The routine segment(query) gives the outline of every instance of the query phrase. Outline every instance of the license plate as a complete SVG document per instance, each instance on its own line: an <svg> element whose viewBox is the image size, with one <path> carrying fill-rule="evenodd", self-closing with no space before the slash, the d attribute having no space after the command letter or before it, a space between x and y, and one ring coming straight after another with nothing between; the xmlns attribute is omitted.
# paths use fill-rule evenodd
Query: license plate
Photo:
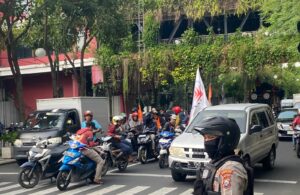
<svg viewBox="0 0 300 195"><path fill-rule="evenodd" d="M287 131L288 136L289 135L293 135L294 133L294 131Z"/></svg>

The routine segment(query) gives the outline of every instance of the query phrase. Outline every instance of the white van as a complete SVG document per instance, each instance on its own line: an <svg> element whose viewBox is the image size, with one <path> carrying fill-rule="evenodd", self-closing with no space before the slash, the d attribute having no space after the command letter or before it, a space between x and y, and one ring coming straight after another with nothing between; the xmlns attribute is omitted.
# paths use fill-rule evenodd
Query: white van
<svg viewBox="0 0 300 195"><path fill-rule="evenodd" d="M197 169L198 169L205 164L210 161L208 155L204 149L204 139L200 134L194 131L194 128L205 118L213 116L221 116L235 119L241 131L241 138L236 153L243 157L250 165L261 162L266 169L271 169L274 167L276 155L276 150L278 143L278 130L270 107L265 104L227 104L208 107L203 111L197 114L185 131L173 141L170 148L169 165L171 169L172 177L174 181L184 181L187 175L195 175Z"/></svg>

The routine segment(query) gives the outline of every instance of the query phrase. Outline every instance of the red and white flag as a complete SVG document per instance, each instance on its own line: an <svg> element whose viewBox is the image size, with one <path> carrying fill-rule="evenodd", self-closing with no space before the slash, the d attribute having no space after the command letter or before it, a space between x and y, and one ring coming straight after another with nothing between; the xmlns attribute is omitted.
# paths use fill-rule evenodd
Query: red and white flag
<svg viewBox="0 0 300 195"><path fill-rule="evenodd" d="M208 100L206 94L205 88L202 80L200 74L199 67L197 70L195 83L194 90L192 106L190 116L190 121L192 121L192 120L197 114L198 113L210 105Z"/></svg>

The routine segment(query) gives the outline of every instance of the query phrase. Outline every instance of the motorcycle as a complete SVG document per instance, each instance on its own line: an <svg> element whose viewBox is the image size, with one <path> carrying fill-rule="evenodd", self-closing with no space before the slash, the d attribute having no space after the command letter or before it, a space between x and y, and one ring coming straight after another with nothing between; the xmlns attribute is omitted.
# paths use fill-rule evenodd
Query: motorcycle
<svg viewBox="0 0 300 195"><path fill-rule="evenodd" d="M162 168L168 167L168 160L169 152L169 148L175 136L175 134L171 132L167 131L162 131L160 134L159 145L160 149L159 156L159 167Z"/></svg>
<svg viewBox="0 0 300 195"><path fill-rule="evenodd" d="M296 153L298 158L300 158L300 127L297 125L294 130L294 135L293 135L295 142L296 146L295 147Z"/></svg>
<svg viewBox="0 0 300 195"><path fill-rule="evenodd" d="M68 149L63 153L64 155L62 159L61 158L62 164L60 168L59 167L59 172L57 176L56 183L58 189L62 191L67 189L68 185L72 182L76 182L89 179L92 181L94 180L95 171L96 165L93 161L83 155L81 152L82 149L88 149L85 144L83 144L75 139L72 135L71 140L67 142L69 146L69 149Z"/></svg>
<svg viewBox="0 0 300 195"><path fill-rule="evenodd" d="M105 136L107 137L102 137L101 140L102 142L100 146L99 146L104 152L103 158L105 162L102 171L102 176L104 176L106 174L110 167L116 167L121 171L122 171L126 170L128 163L128 155L123 154L123 152L119 149L112 147L112 141L113 137L111 136Z"/></svg>
<svg viewBox="0 0 300 195"><path fill-rule="evenodd" d="M152 159L153 158L157 159L158 157L158 153L155 151L158 151L158 147L157 149L158 143L158 139L156 135L154 140L155 144L155 148L153 151L152 144L151 135L154 135L154 132L146 128L143 133L140 134L137 139L139 148L138 149L138 158L141 163L144 164L148 162L148 159Z"/></svg>
<svg viewBox="0 0 300 195"><path fill-rule="evenodd" d="M57 156L52 155L52 154L51 150L46 147L50 144L53 144L48 140L51 138L47 138L49 139L40 140L31 148L28 154L28 162L26 162L21 165L21 169L18 176L18 182L22 187L27 188L32 188L36 186L42 178L43 179L52 178L57 176L58 172L58 168L60 167L59 159L60 159L65 148L61 147L56 148L59 150L58 154L62 154Z"/></svg>

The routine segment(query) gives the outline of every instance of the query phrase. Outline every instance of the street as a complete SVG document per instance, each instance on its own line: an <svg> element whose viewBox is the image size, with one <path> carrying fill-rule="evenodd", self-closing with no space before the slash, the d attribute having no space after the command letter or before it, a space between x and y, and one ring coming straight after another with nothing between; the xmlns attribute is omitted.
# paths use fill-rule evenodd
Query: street
<svg viewBox="0 0 300 195"><path fill-rule="evenodd" d="M53 194L118 194L126 195L133 194L148 194L152 195L175 194L179 194L184 195L191 194L194 180L194 177L188 177L187 182L173 182L169 169L159 169L157 162L152 162L145 165L142 165L138 163L129 165L128 169L123 174L115 170L112 170L105 176L103 185L95 185L91 184L87 185L83 182L74 184L70 184L70 186L66 192L59 192L54 182L51 183L50 180L43 180L34 188L29 190L21 188L17 182L17 176L19 168L16 164L9 164L0 166L0 194L29 194L33 195L46 194L50 195ZM277 158L275 170L270 171L264 171L259 164L255 168L255 181L254 190L256 195L266 195L299 194L300 188L298 184L300 181L300 159L297 158L295 153L292 149L290 141L280 141L277 151Z"/></svg>

